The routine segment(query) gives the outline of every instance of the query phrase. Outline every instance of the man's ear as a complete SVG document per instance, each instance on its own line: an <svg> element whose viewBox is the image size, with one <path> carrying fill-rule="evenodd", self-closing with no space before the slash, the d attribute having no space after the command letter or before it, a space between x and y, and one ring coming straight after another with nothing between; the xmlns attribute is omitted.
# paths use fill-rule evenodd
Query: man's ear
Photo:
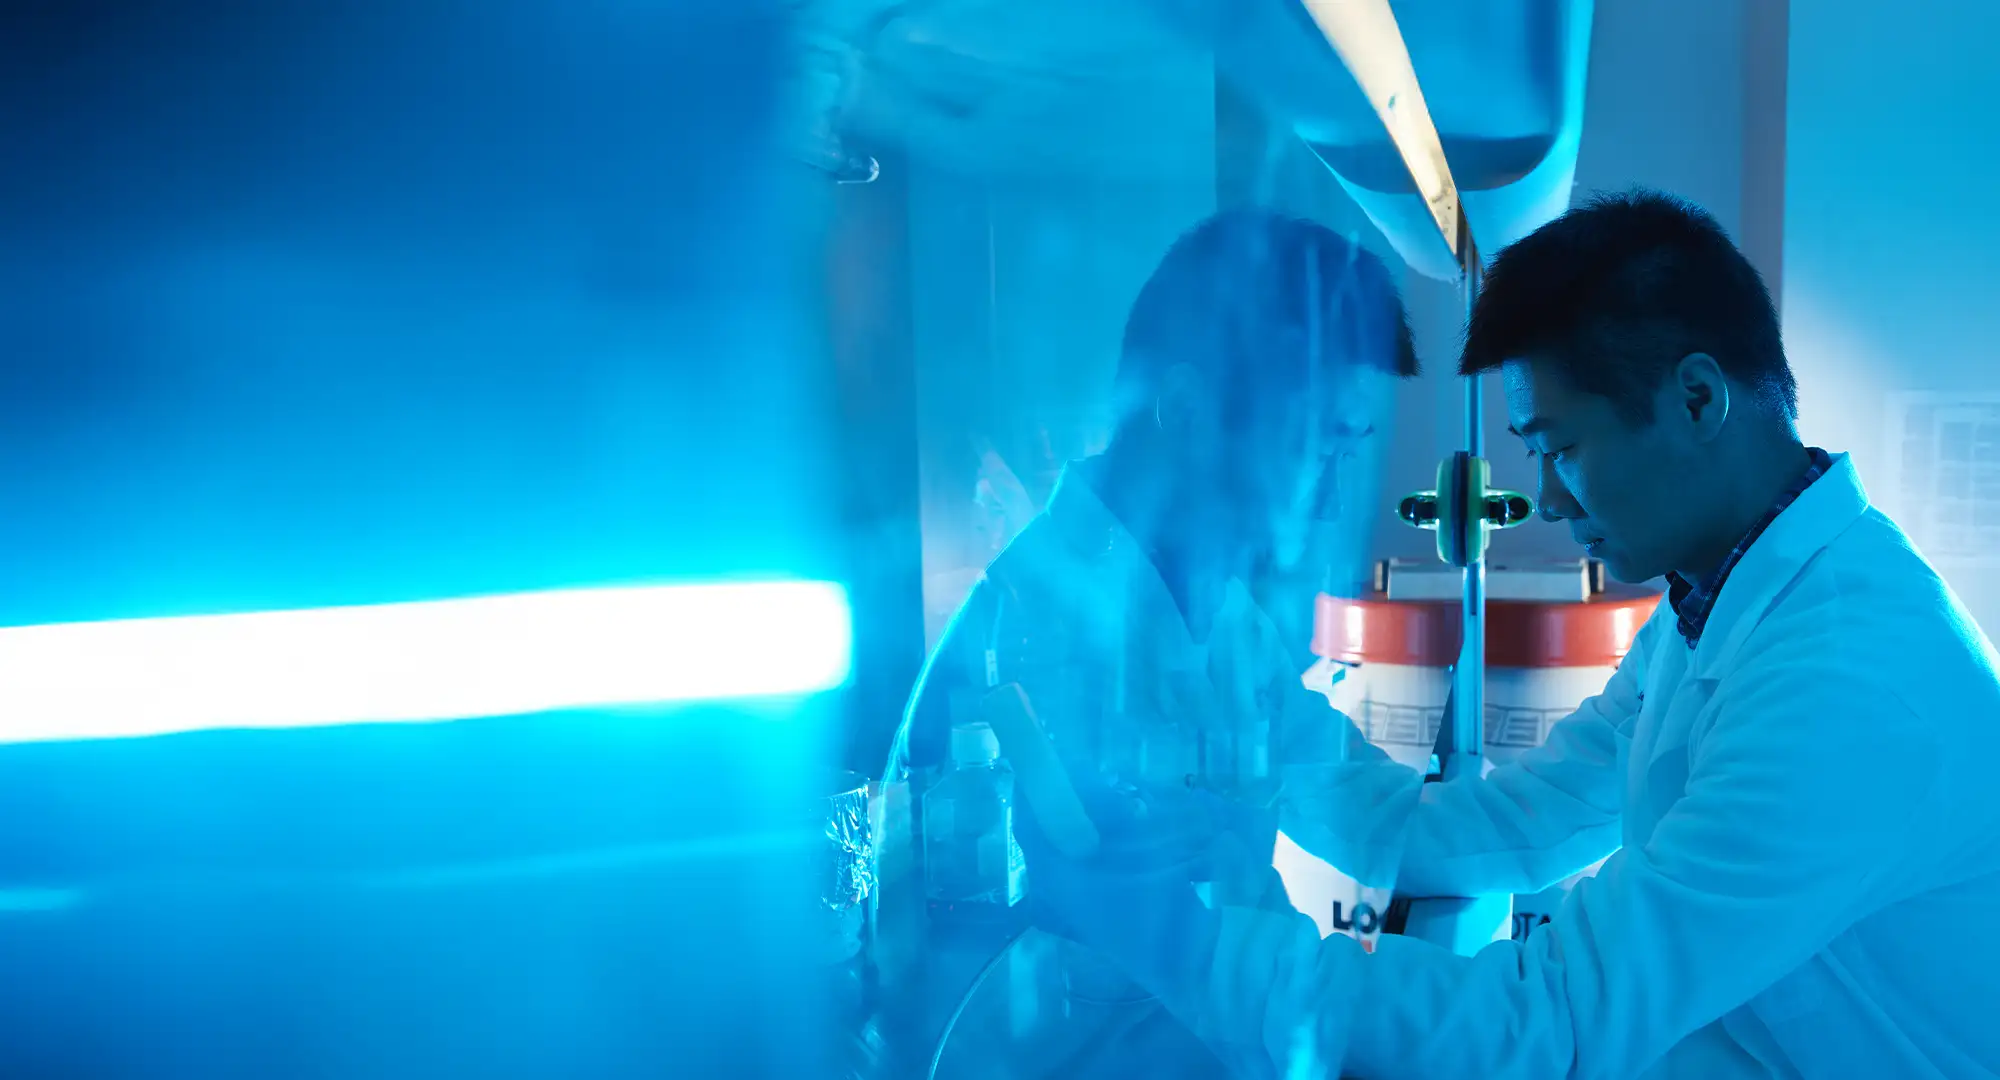
<svg viewBox="0 0 2000 1080"><path fill-rule="evenodd" d="M1729 383L1717 362L1710 354L1696 352L1686 355L1674 365L1663 389L1669 406L1675 410L1674 420L1688 428L1698 441L1707 442L1718 435L1727 419L1732 405Z"/></svg>

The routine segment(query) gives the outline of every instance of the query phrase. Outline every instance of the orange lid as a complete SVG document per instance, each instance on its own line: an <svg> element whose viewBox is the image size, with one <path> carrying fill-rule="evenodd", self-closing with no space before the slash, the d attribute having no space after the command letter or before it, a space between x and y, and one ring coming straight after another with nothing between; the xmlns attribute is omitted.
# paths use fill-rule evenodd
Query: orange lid
<svg viewBox="0 0 2000 1080"><path fill-rule="evenodd" d="M1613 667L1626 655L1639 628L1649 619L1660 600L1659 593L1621 587L1580 602L1487 601L1486 662L1494 668ZM1443 667L1456 663L1460 645L1460 604L1456 601L1391 601L1378 591L1354 600L1322 594L1317 603L1313 649L1315 655L1344 662Z"/></svg>

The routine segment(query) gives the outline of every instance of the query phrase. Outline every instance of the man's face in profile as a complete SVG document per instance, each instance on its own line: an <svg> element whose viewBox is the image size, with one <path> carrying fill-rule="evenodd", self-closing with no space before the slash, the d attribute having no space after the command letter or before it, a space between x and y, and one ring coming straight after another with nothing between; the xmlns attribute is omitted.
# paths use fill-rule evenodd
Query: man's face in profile
<svg viewBox="0 0 2000 1080"><path fill-rule="evenodd" d="M1537 502L1542 518L1563 525L1588 556L1601 560L1612 578L1627 583L1644 582L1677 568L1680 555L1690 548L1688 504L1699 499L1704 472L1672 437L1667 425L1637 421L1621 413L1608 398L1579 390L1555 363L1539 358L1506 361L1501 370L1512 432L1522 440L1538 471ZM1655 402L1655 412L1672 405Z"/></svg>
<svg viewBox="0 0 2000 1080"><path fill-rule="evenodd" d="M1278 394L1268 421L1244 432L1236 444L1238 478L1231 496L1245 531L1246 557L1279 572L1293 572L1311 553L1325 525L1342 517L1340 470L1374 434L1378 421L1388 416L1396 377L1374 366L1339 365L1295 392Z"/></svg>

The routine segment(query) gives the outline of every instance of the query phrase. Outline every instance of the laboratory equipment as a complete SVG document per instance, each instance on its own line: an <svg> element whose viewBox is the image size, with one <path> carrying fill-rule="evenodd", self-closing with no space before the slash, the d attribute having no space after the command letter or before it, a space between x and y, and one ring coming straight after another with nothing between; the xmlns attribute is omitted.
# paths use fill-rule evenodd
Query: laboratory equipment
<svg viewBox="0 0 2000 1080"><path fill-rule="evenodd" d="M950 767L923 795L924 860L926 896L934 916L1005 912L1020 903L1024 894L1025 875L1023 857L1014 832L1014 773L1001 754L1001 745L990 725L975 721L955 726L951 732Z"/></svg>
<svg viewBox="0 0 2000 1080"><path fill-rule="evenodd" d="M1506 763L1542 742L1550 726L1602 688L1661 599L1657 593L1606 583L1587 560L1510 570L1496 567L1491 576L1490 621L1482 770ZM1418 598L1398 595L1396 565L1384 566L1380 589L1358 598L1320 597L1313 650L1321 658L1306 680L1396 761L1419 771L1430 771L1454 689L1451 671L1460 650L1457 604L1425 590L1427 569L1410 569ZM1365 888L1293 846L1282 846L1278 863L1296 904L1319 923L1322 933L1343 932L1366 940L1382 930L1392 902L1391 890ZM1547 918L1563 889L1516 897L1509 933L1518 940ZM1520 598L1522 593L1553 592L1566 572L1571 599Z"/></svg>
<svg viewBox="0 0 2000 1080"><path fill-rule="evenodd" d="M1459 280L1466 270L1454 232L1460 214L1489 250L1499 250L1568 209L1581 142L1594 0L1341 0L1229 5L1229 31L1216 35L1217 65L1293 131L1315 153L1412 270L1438 280ZM1293 9L1301 6L1334 47L1338 59L1291 31L1300 21ZM1356 80L1367 90L1365 100L1351 93ZM1182 8L1213 15L1214 9L1197 5Z"/></svg>
<svg viewBox="0 0 2000 1080"><path fill-rule="evenodd" d="M815 958L823 965L829 1010L838 1025L851 1027L865 1014L866 1002L875 989L875 973L867 949L876 899L874 843L869 782L856 773L839 773L830 794L818 802L821 845L815 871L819 886L815 911L823 931Z"/></svg>
<svg viewBox="0 0 2000 1080"><path fill-rule="evenodd" d="M856 774L842 773L821 805L823 841L819 875L821 883L820 902L828 916L827 958L835 963L849 960L861 954L871 901L875 893L874 873L876 864L869 804L870 782Z"/></svg>
<svg viewBox="0 0 2000 1080"><path fill-rule="evenodd" d="M1361 87L1388 142L1370 125L1347 125L1366 154L1328 151L1337 140L1302 129L1301 133L1413 266L1459 280L1468 314L1477 300L1483 266L1464 192L1474 188L1510 191L1493 202L1505 208L1495 230L1503 243L1524 235L1566 208L1580 127L1584 64L1588 53L1591 0L1550 0L1524 5L1522 25L1546 47L1514 54L1530 61L1524 76L1497 85L1539 88L1543 101L1535 136L1524 141L1455 140L1466 151L1464 163L1447 161L1446 141L1418 79L1397 18L1386 0L1358 3L1305 0L1314 23ZM1518 493L1489 490L1490 467L1484 458L1485 404L1481 378L1464 382L1464 448L1438 464L1436 489L1408 496L1398 507L1407 523L1437 530L1440 559L1462 570L1459 656L1453 667L1451 721L1438 741L1438 779L1446 781L1483 772L1487 648L1485 558L1489 532L1525 521L1532 506ZM1430 70L1457 79L1459 118L1488 124L1507 114L1491 90L1463 63ZM1461 899L1439 900L1462 914L1424 922L1445 927L1452 942L1478 942L1482 932L1454 924L1489 916ZM1465 4L1433 24L1441 37L1465 33L1496 6ZM1310 106L1299 102L1296 115L1310 125Z"/></svg>

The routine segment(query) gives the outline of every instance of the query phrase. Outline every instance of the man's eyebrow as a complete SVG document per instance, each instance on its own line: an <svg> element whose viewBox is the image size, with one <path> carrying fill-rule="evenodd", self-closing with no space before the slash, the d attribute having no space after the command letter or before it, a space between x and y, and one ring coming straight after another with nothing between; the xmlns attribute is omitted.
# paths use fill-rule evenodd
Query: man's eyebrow
<svg viewBox="0 0 2000 1080"><path fill-rule="evenodd" d="M1518 427L1510 425L1508 431L1518 437L1523 438L1539 433L1553 426L1553 421L1542 417L1535 417Z"/></svg>

